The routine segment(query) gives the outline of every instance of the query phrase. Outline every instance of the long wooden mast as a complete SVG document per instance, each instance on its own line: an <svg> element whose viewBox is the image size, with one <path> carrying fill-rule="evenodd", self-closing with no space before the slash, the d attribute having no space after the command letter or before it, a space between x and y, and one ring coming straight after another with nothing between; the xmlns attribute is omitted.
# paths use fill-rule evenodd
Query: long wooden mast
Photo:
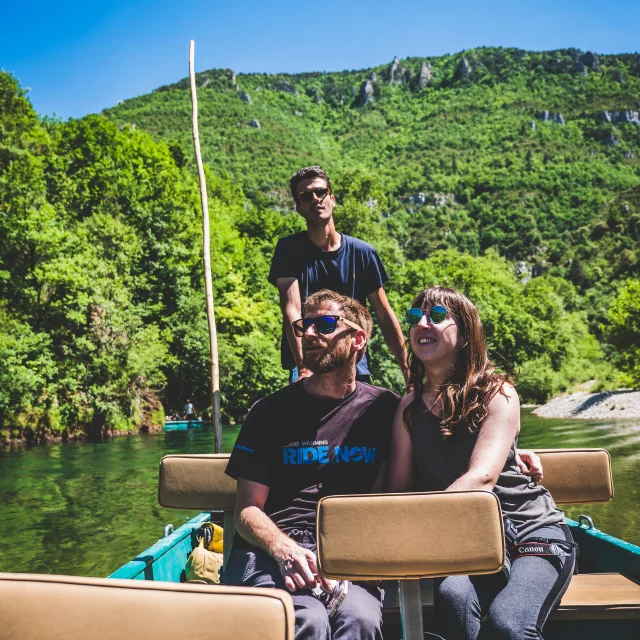
<svg viewBox="0 0 640 640"><path fill-rule="evenodd" d="M203 237L203 255L207 312L210 343L212 413L214 421L215 437L215 453L223 453L223 448L220 397L218 353L212 282L210 252L210 237L207 190L201 154L198 126L198 110L194 64L194 41L190 40L189 65L192 108L192 131L199 179L202 211Z"/></svg>

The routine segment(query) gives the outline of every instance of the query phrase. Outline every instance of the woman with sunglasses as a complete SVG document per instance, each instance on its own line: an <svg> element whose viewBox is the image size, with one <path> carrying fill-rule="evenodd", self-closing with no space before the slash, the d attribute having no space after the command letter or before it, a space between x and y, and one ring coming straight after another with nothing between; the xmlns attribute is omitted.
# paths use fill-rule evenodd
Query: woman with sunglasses
<svg viewBox="0 0 640 640"><path fill-rule="evenodd" d="M410 344L409 365L413 391L403 399L396 414L388 482L389 492L411 491L416 485L426 491L493 490L500 501L505 521L508 563L501 573L490 576L451 576L440 582L436 592L436 611L447 640L477 638L482 625L482 638L541 638L541 630L549 614L558 604L569 583L575 562L575 547L561 511L557 509L549 492L520 471L516 457L517 438L520 426L518 396L507 374L498 374L488 358L485 337L477 309L464 295L453 289L433 287L420 292L406 316Z"/></svg>

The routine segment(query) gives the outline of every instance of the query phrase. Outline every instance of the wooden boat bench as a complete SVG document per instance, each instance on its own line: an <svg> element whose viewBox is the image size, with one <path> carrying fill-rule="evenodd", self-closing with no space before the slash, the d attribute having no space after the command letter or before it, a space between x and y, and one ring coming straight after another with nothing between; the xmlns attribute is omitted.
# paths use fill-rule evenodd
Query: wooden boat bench
<svg viewBox="0 0 640 640"><path fill-rule="evenodd" d="M609 453L603 449L576 449L572 450L541 450L536 452L542 460L544 475L542 483L550 492L558 505L571 505L607 502L612 499L614 494ZM619 573L603 573L591 572L592 567L585 566L579 555L578 560L578 574L574 575L554 619L613 619L626 617L640 619L640 585ZM587 542L581 526L572 526L572 532L579 546Z"/></svg>
<svg viewBox="0 0 640 640"><path fill-rule="evenodd" d="M37 639L42 640L127 640L139 638L187 638L194 640L257 638L269 640L294 640L295 619L292 599L287 593L276 590L156 582L0 573L0 637L9 640Z"/></svg>
<svg viewBox="0 0 640 640"><path fill-rule="evenodd" d="M607 568L601 568L592 560L578 559L579 574L574 576L557 610L550 619L558 622L582 620L591 624L598 620L640 620L640 585L623 574L629 562L638 563L635 575L640 575L640 558L624 552L618 545L615 558L608 557ZM228 556L234 531L233 518L236 482L224 473L229 454L173 455L164 457L160 464L159 503L166 507L179 509L218 510L224 513L225 561ZM543 482L559 505L605 502L614 497L609 453L602 449L555 449L536 451L542 460L545 476ZM454 529L448 519L451 514L445 510L440 517L420 504L420 508L405 511L410 523L413 516L420 524L421 535L405 548L412 548L419 559L425 547L443 552L447 550L439 545L451 538L451 531L456 531L456 544L466 537L477 540L479 528L471 511L462 519L468 522L469 536L461 534L463 522L456 522ZM365 526L366 509L358 508L359 518L348 520L353 528L346 534L336 519L333 524L343 546L351 535L357 543L347 547L355 552L369 534ZM388 567L394 566L385 532L391 521L389 514L382 514L374 509L375 518L380 518L378 549ZM597 539L610 537L570 521L571 530L579 545L591 546L598 543ZM419 581L424 621L429 622L433 617L433 579ZM400 620L401 590L390 588L385 598L385 620ZM323 527L322 540L331 543L332 529ZM472 554L468 559L473 561L458 573L469 574L474 567ZM457 558L466 562L465 553L458 548ZM398 498L382 495L381 500L394 500ZM611 573L611 565L619 572ZM404 531L413 531L408 524ZM351 566L345 556L345 566ZM424 575L434 576L433 571ZM330 565L336 569L338 563Z"/></svg>

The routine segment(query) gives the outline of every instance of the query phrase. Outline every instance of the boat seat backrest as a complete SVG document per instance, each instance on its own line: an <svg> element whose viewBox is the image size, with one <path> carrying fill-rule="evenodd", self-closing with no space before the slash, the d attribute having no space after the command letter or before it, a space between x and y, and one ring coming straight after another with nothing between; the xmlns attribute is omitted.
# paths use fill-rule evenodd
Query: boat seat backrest
<svg viewBox="0 0 640 640"><path fill-rule="evenodd" d="M202 511L223 511L223 530L224 566L228 562L235 533L234 513L237 485L236 481L225 473L230 454L175 454L163 457L160 463L158 491L158 502L164 507L176 509L190 509Z"/></svg>
<svg viewBox="0 0 640 640"><path fill-rule="evenodd" d="M233 515L237 485L225 472L230 454L186 454L165 456L160 463L158 502L167 508L222 511L224 515L224 563L227 563L235 530ZM610 457L605 449L537 450L541 458L544 471L543 485L547 487L558 504L572 504L609 501L613 496ZM420 499L411 503L411 508L402 518L409 529L423 532L421 540L425 540L424 527L428 527L438 545L428 545L433 551L433 558L442 558L441 570L453 571L453 565L448 565L447 549L443 542L456 540L448 533L459 529L448 530L438 518L432 518L429 514L432 505L438 504L436 499L430 498L433 502L422 503ZM472 522L476 516L465 518L464 509L458 525L477 531ZM414 573L429 569L424 575L432 575L436 567L428 563L424 565L414 564ZM402 566L402 562L394 568L384 559L386 567L385 577ZM389 520L379 513L380 524L376 530L380 533L380 527ZM360 543L356 535L354 548L359 548ZM451 559L456 560L455 545ZM448 493L441 499L448 500L448 496L453 494ZM426 563L427 559L423 554L422 561ZM374 564L371 556L367 562Z"/></svg>
<svg viewBox="0 0 640 640"><path fill-rule="evenodd" d="M188 638L192 640L209 640L213 635L218 640L237 640L241 638L260 638L264 640L294 640L294 613L292 600L287 593L274 589L260 589L124 580L0 573L0 637L5 638L36 638L40 640L86 640L120 640L138 638Z"/></svg>
<svg viewBox="0 0 640 640"><path fill-rule="evenodd" d="M319 566L324 574L332 578L358 580L414 579L462 574L471 575L494 573L504 564L504 536L500 505L494 493L485 491L447 492L337 496L323 498L318 504L317 535Z"/></svg>
<svg viewBox="0 0 640 640"><path fill-rule="evenodd" d="M203 510L234 510L236 482L224 473L230 454L186 454L165 456L160 463L158 498L160 504L169 508ZM573 504L609 501L613 496L613 486L609 453L603 449L545 449L536 451L542 461L544 472L543 484L550 492L558 504Z"/></svg>
<svg viewBox="0 0 640 640"><path fill-rule="evenodd" d="M609 453L603 449L547 449L535 451L541 458L544 475L542 483L549 491L557 504L574 504L604 502L611 500L614 494Z"/></svg>
<svg viewBox="0 0 640 640"><path fill-rule="evenodd" d="M164 507L176 509L210 510L233 511L235 505L236 481L224 473L229 459L229 454L190 454L188 455L170 455L163 457L160 463L158 493L158 502Z"/></svg>

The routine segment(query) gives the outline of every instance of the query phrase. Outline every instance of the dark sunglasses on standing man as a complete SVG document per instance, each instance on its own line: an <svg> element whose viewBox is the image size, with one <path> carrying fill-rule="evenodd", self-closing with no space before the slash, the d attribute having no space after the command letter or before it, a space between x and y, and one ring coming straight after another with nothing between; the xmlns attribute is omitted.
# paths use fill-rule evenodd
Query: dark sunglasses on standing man
<svg viewBox="0 0 640 640"><path fill-rule="evenodd" d="M436 305L431 308L429 312L420 308L412 308L407 311L405 315L405 320L411 327L418 325L423 315L427 315L429 321L433 324L438 324L444 321L447 316L447 309L441 305Z"/></svg>
<svg viewBox="0 0 640 640"><path fill-rule="evenodd" d="M340 316L334 315L324 315L319 317L309 318L305 318L297 320L292 323L295 332L297 336L302 337L310 326L314 325L317 332L324 335L330 334L336 331L337 323L341 321L352 329L365 331L360 326Z"/></svg>
<svg viewBox="0 0 640 640"><path fill-rule="evenodd" d="M298 193L298 198L303 202L308 203L312 201L313 196L314 194L321 203L324 199L331 191L327 188L319 188L321 187L307 191L303 191Z"/></svg>

